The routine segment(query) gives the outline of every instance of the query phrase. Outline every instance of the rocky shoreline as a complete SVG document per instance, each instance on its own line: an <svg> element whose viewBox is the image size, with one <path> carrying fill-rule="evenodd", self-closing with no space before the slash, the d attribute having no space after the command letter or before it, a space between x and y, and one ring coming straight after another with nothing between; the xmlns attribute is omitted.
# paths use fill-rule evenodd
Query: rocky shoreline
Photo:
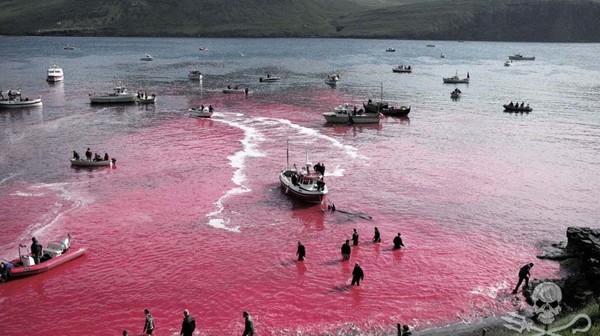
<svg viewBox="0 0 600 336"><path fill-rule="evenodd" d="M541 283L552 282L559 286L562 293L561 310L559 317L572 313L592 304L600 304L600 230L587 227L568 227L566 235L568 241L546 243L541 245L542 253L536 258L558 261L564 277L555 279L535 279L530 282L530 287L522 291L528 306L534 306L533 290ZM446 335L461 336L506 334L511 331L502 326L506 322L499 317L489 317L480 322L471 324L456 324L445 327L431 329L415 332L414 336L436 336ZM592 324L599 324L598 317L592 318Z"/></svg>

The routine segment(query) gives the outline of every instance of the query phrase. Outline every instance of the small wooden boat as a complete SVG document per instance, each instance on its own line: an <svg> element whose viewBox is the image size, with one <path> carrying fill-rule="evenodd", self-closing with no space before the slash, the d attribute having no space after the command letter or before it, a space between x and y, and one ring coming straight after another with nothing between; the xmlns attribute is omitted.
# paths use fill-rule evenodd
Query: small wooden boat
<svg viewBox="0 0 600 336"><path fill-rule="evenodd" d="M533 110L528 104L525 106L524 106L517 104L513 105L509 104L503 104L505 111L510 112L530 112Z"/></svg>
<svg viewBox="0 0 600 336"><path fill-rule="evenodd" d="M34 259L28 251L26 245L19 245L19 257L10 262L14 266L8 270L8 279L20 278L34 275L45 272L58 266L82 256L85 252L85 248L80 248L76 250L71 249L71 236L70 234L59 242L52 242L48 243L48 247L43 249L43 255L40 260L40 263L35 264ZM24 247L25 251L20 250Z"/></svg>
<svg viewBox="0 0 600 336"><path fill-rule="evenodd" d="M41 106L42 102L41 98L31 99L27 97L23 98L20 91L16 90L10 90L8 93L8 97L4 97L0 90L0 108L17 108L28 107Z"/></svg>
<svg viewBox="0 0 600 336"><path fill-rule="evenodd" d="M190 108L188 111L190 112L190 116L192 117L203 118L209 118L212 116L213 112L212 106L208 106L210 107L206 107Z"/></svg>
<svg viewBox="0 0 600 336"><path fill-rule="evenodd" d="M70 160L72 168L73 167L91 167L110 166L116 164L116 158L112 158L108 160L95 160L79 159L71 158Z"/></svg>
<svg viewBox="0 0 600 336"><path fill-rule="evenodd" d="M280 81L281 79L281 77L274 76L268 75L266 76L268 77L261 77L259 78L259 82L273 82Z"/></svg>

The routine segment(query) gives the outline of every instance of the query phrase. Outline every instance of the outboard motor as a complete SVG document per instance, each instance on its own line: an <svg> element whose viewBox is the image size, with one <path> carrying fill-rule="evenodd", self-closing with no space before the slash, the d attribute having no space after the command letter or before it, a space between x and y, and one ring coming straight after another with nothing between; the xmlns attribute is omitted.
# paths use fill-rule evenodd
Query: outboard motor
<svg viewBox="0 0 600 336"><path fill-rule="evenodd" d="M27 254L27 249L26 245L19 244L19 254L20 262L21 262L23 266L34 266L35 264L34 258ZM22 254L21 252L21 248L25 248L25 254Z"/></svg>

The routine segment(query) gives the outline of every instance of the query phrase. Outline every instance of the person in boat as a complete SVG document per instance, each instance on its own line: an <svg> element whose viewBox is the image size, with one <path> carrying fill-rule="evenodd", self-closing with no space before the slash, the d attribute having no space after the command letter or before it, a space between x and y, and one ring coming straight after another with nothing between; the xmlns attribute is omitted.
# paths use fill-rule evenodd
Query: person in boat
<svg viewBox="0 0 600 336"><path fill-rule="evenodd" d="M527 110L528 109L530 108L528 103L526 106Z"/></svg>
<svg viewBox="0 0 600 336"><path fill-rule="evenodd" d="M403 325L402 330L402 336L412 336L412 331L411 333L410 329L408 325Z"/></svg>
<svg viewBox="0 0 600 336"><path fill-rule="evenodd" d="M511 107L513 106L513 102L512 101L507 105Z"/></svg>
<svg viewBox="0 0 600 336"><path fill-rule="evenodd" d="M214 110L212 106L213 105L209 105L209 112L211 112L211 114Z"/></svg>
<svg viewBox="0 0 600 336"><path fill-rule="evenodd" d="M303 261L306 255L306 253L304 245L299 241L298 242L297 252L296 254L298 258L298 261Z"/></svg>
<svg viewBox="0 0 600 336"><path fill-rule="evenodd" d="M231 85L229 85L228 84L227 89L231 89Z"/></svg>
<svg viewBox="0 0 600 336"><path fill-rule="evenodd" d="M180 336L192 336L196 328L196 325L195 320L190 314L188 309L184 309L184 318L182 324L182 328L180 334Z"/></svg>
<svg viewBox="0 0 600 336"><path fill-rule="evenodd" d="M153 317L150 313L149 309L145 309L144 311L145 315L145 324L143 329L143 333L146 335L152 335L154 330L155 330L155 323Z"/></svg>
<svg viewBox="0 0 600 336"><path fill-rule="evenodd" d="M31 252L31 256L32 256L36 265L40 263L41 262L41 258L43 254L43 248L41 244L38 241L36 237L32 237L32 243L30 248Z"/></svg>
<svg viewBox="0 0 600 336"><path fill-rule="evenodd" d="M317 191L323 191L325 186L325 182L323 180L321 175L317 180L316 182L317 186Z"/></svg>
<svg viewBox="0 0 600 336"><path fill-rule="evenodd" d="M97 162L98 161L102 161L102 157L97 153L94 153L94 157L93 161Z"/></svg>
<svg viewBox="0 0 600 336"><path fill-rule="evenodd" d="M200 110L202 113L204 110L204 105L201 105Z"/></svg>
<svg viewBox="0 0 600 336"><path fill-rule="evenodd" d="M372 104L372 100L370 99L368 99L368 104Z"/></svg>
<svg viewBox="0 0 600 336"><path fill-rule="evenodd" d="M73 159L78 160L80 159L80 156L77 151L73 150Z"/></svg>
<svg viewBox="0 0 600 336"><path fill-rule="evenodd" d="M352 239L353 241L353 246L357 246L359 242L359 234L358 234L356 229L353 229Z"/></svg>
<svg viewBox="0 0 600 336"><path fill-rule="evenodd" d="M245 88L245 95L248 95L248 91L249 92L248 88Z"/></svg>
<svg viewBox="0 0 600 336"><path fill-rule="evenodd" d="M410 70L411 70L411 66L408 66L407 69Z"/></svg>
<svg viewBox="0 0 600 336"><path fill-rule="evenodd" d="M357 107L355 104L353 110L353 115L356 115L357 113Z"/></svg>
<svg viewBox="0 0 600 336"><path fill-rule="evenodd" d="M236 85L234 89L237 90L239 89L239 86Z"/></svg>
<svg viewBox="0 0 600 336"><path fill-rule="evenodd" d="M108 161L109 160L109 156L106 152L104 155L104 161Z"/></svg>
<svg viewBox="0 0 600 336"><path fill-rule="evenodd" d="M87 148L87 149L85 153L86 159L89 161L93 160L92 159L92 153L90 149L91 148Z"/></svg>
<svg viewBox="0 0 600 336"><path fill-rule="evenodd" d="M269 74L267 74L267 78L270 78L272 76Z"/></svg>
<svg viewBox="0 0 600 336"><path fill-rule="evenodd" d="M355 285L360 286L360 281L363 280L364 276L364 272L360 266L358 262L356 262L354 268L352 272L352 280L351 285L357 284Z"/></svg>
<svg viewBox="0 0 600 336"><path fill-rule="evenodd" d="M13 268L14 266L12 263L8 262L0 262L0 282L2 282L6 281L10 279L10 274L9 270Z"/></svg>
<svg viewBox="0 0 600 336"><path fill-rule="evenodd" d="M296 173L294 172L291 177L291 181L294 186L298 186L298 177Z"/></svg>
<svg viewBox="0 0 600 336"><path fill-rule="evenodd" d="M372 240L375 243L380 243L381 241L380 233L377 227L375 227L374 230L374 236Z"/></svg>
<svg viewBox="0 0 600 336"><path fill-rule="evenodd" d="M1 89L0 91L0 99L3 100L5 99L3 95Z"/></svg>
<svg viewBox="0 0 600 336"><path fill-rule="evenodd" d="M522 108L523 108L525 103L523 101L520 106Z"/></svg>
<svg viewBox="0 0 600 336"><path fill-rule="evenodd" d="M346 240L344 244L341 247L341 252L343 261L344 260L349 260L351 252L351 247L349 243L349 240Z"/></svg>
<svg viewBox="0 0 600 336"><path fill-rule="evenodd" d="M251 317L248 312L244 311L243 314L243 316L245 320L245 328L242 336L254 336L254 325Z"/></svg>
<svg viewBox="0 0 600 336"><path fill-rule="evenodd" d="M395 249L399 249L404 246L400 233L398 233L396 237L395 236L393 240L394 248Z"/></svg>

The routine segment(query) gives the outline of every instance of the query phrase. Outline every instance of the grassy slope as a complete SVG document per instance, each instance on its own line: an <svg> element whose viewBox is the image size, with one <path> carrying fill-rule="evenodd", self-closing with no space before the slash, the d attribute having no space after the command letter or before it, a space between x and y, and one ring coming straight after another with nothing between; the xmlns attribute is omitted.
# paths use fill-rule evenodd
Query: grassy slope
<svg viewBox="0 0 600 336"><path fill-rule="evenodd" d="M569 41L600 41L600 0L177 0L28 0L26 6L22 0L0 0L0 34L123 35L154 36L306 36L435 39Z"/></svg>

